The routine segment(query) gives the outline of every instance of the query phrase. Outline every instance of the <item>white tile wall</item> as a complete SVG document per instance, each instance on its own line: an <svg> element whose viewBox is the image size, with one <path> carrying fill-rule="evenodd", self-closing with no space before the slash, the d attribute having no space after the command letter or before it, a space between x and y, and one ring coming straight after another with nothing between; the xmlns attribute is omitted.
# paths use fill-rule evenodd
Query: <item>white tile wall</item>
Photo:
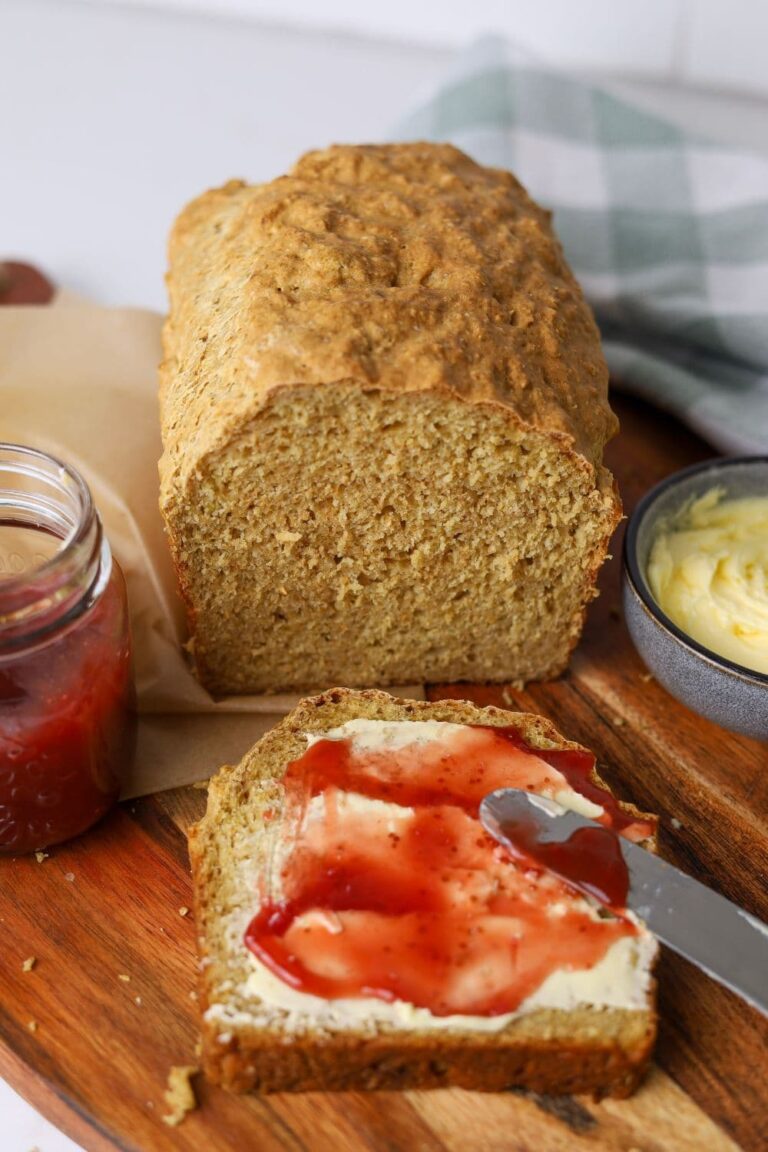
<svg viewBox="0 0 768 1152"><path fill-rule="evenodd" d="M495 30L521 39L528 47L548 58L571 65L603 66L609 61L614 68L652 74L671 67L682 0L647 0L633 4L604 0L470 0L389 0L385 4L376 0L129 0L133 3L158 3L220 12L227 11L280 23L325 25L361 33L459 46L474 37ZM115 0L90 0L97 4Z"/></svg>
<svg viewBox="0 0 768 1152"><path fill-rule="evenodd" d="M450 0L220 0L85 0L93 5L115 4L196 10L213 14L234 13L255 20L300 27L321 27L440 45L459 46L478 34L496 31L512 37L549 60L569 66L744 90L768 94L768 0L599 0Z"/></svg>
<svg viewBox="0 0 768 1152"><path fill-rule="evenodd" d="M722 86L749 87L764 93L768 92L768 3L764 0L690 0L690 26L685 41L681 62L683 74L688 82Z"/></svg>

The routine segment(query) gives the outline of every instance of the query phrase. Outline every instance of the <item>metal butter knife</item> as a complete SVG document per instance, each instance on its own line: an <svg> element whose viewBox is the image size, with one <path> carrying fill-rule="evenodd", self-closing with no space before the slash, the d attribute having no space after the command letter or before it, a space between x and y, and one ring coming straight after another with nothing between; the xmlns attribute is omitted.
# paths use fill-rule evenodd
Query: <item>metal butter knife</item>
<svg viewBox="0 0 768 1152"><path fill-rule="evenodd" d="M768 926L683 872L621 836L617 836L629 876L629 889L626 906L640 918L658 939L768 1016ZM603 826L548 799L517 789L501 789L486 796L480 804L480 819L487 832L516 855L520 853L515 843L515 827L536 825L537 838L541 844L565 843L578 829L599 829Z"/></svg>

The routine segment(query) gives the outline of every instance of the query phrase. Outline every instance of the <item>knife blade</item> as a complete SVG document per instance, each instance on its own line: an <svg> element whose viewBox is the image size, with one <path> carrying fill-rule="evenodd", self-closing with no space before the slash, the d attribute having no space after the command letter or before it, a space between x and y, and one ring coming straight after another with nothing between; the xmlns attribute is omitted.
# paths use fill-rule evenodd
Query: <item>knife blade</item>
<svg viewBox="0 0 768 1152"><path fill-rule="evenodd" d="M630 876L626 907L637 915L661 942L696 965L713 979L731 990L768 1017L768 926L716 892L636 844L614 833ZM590 828L604 830L604 826L541 796L513 788L497 790L482 799L479 818L487 832L519 859L522 851L514 839L534 822L540 844L566 843L577 831ZM561 879L579 889L580 883L561 873ZM535 862L536 855L522 852ZM595 899L593 890L586 893Z"/></svg>

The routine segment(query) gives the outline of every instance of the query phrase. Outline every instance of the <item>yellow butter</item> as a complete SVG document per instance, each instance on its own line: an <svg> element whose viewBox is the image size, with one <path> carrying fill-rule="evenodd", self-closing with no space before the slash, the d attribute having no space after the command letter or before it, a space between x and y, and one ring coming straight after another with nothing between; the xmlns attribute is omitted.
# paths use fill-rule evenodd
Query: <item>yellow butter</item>
<svg viewBox="0 0 768 1152"><path fill-rule="evenodd" d="M725 500L723 490L714 488L698 499L671 524L661 529L652 546L647 575L652 594L666 615L684 632L705 647L739 665L768 675L768 495Z"/></svg>

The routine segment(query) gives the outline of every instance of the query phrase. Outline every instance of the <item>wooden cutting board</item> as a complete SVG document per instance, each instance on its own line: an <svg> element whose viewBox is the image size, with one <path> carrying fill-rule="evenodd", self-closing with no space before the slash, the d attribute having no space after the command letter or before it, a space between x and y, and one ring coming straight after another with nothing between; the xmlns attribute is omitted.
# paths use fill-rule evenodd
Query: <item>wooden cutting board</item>
<svg viewBox="0 0 768 1152"><path fill-rule="evenodd" d="M194 1064L196 1035L194 924L179 911L192 905L184 832L204 810L205 791L188 787L124 805L81 841L52 850L47 859L0 859L0 1074L87 1150L153 1152L468 1152L577 1152L581 1150L704 1152L765 1148L768 1105L767 1028L760 1016L673 955L664 955L660 969L661 1033L654 1067L642 1089L629 1101L550 1098L520 1092L486 1095L454 1090L398 1093L281 1095L264 1098L234 1098L196 1079L199 1107L176 1129L163 1124L163 1091L171 1064ZM453 696L543 713L568 736L589 745L598 755L601 772L622 796L662 815L661 853L766 920L768 750L695 717L649 679L629 640L620 613L619 539L568 676L521 692L506 687L433 686L428 697ZM637 402L615 397L623 428L608 454L629 511L650 484L712 452L673 421ZM22 970L27 957L37 958L31 972Z"/></svg>

